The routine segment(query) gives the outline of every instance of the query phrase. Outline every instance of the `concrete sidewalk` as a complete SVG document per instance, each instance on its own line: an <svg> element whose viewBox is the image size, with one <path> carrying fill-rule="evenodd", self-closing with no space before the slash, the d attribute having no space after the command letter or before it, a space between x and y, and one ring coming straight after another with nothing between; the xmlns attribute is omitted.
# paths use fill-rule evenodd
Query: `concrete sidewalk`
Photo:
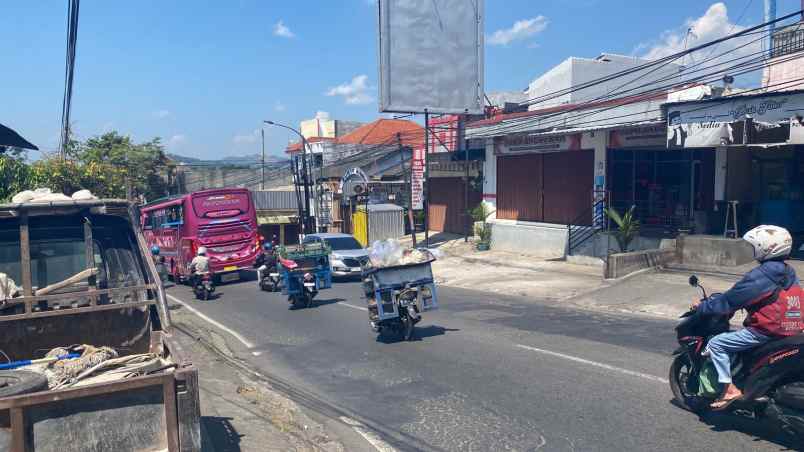
<svg viewBox="0 0 804 452"><path fill-rule="evenodd" d="M430 248L435 249L442 254L433 265L434 274L438 283L443 285L531 298L556 301L570 298L579 294L591 291L606 285L602 278L602 269L598 267L570 264L555 256L536 256L491 250L478 252L472 239L467 243L462 236L443 233L431 233ZM409 246L413 243L408 235L399 242L405 246ZM424 234L418 234L418 246L424 246Z"/></svg>

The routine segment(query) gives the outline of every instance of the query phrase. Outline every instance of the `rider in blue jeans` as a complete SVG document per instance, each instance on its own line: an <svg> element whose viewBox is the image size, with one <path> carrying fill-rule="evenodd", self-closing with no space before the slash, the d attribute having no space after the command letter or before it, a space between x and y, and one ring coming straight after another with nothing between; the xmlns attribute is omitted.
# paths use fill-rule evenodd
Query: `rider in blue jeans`
<svg viewBox="0 0 804 452"><path fill-rule="evenodd" d="M775 338L775 332L779 325L772 325L763 317L757 315L758 307L780 290L786 290L798 285L798 279L793 268L785 263L792 249L792 237L786 229L780 227L763 225L753 229L745 234L743 239L753 246L754 258L761 264L749 272L727 292L693 303L699 314L715 314L724 315L731 314L741 309L745 309L750 313L742 330L719 334L710 340L703 355L710 355L718 374L718 381L725 386L723 393L710 407L715 410L725 409L733 402L742 396L742 391L732 383L731 366L732 355L761 345Z"/></svg>

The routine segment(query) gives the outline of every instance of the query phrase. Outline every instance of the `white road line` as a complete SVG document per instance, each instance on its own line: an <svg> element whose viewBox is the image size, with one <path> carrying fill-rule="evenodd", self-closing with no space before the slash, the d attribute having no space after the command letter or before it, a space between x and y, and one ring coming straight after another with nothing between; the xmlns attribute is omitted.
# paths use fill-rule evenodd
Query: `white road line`
<svg viewBox="0 0 804 452"><path fill-rule="evenodd" d="M343 306L363 311L367 311L367 308L365 307L357 306L347 303L343 302L339 302L336 304Z"/></svg>
<svg viewBox="0 0 804 452"><path fill-rule="evenodd" d="M254 344L247 340L240 334L217 321L209 317L183 301L172 295L167 294L167 297L172 301L181 305L189 311L207 322L231 335L247 348L252 349L256 347ZM253 350L252 355L256 356L260 356L261 352Z"/></svg>
<svg viewBox="0 0 804 452"><path fill-rule="evenodd" d="M396 449L382 439L375 433L369 430L361 423L345 416L340 416L341 421L350 426L377 450L381 452L396 452Z"/></svg>
<svg viewBox="0 0 804 452"><path fill-rule="evenodd" d="M648 374L621 368L614 366L560 353L542 349L519 344L514 344L519 348L552 356L576 362L601 368L620 373L641 378L666 384L670 382L666 379Z"/></svg>

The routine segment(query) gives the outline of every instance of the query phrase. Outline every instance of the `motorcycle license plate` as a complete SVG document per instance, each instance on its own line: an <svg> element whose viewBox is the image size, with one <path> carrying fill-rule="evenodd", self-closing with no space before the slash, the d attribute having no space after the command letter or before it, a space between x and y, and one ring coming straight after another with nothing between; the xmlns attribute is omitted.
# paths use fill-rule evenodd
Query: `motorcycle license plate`
<svg viewBox="0 0 804 452"><path fill-rule="evenodd" d="M274 278L279 276L279 274L277 273L270 273L270 277Z"/></svg>
<svg viewBox="0 0 804 452"><path fill-rule="evenodd" d="M227 271L226 272L238 270L238 267L236 266L228 266L224 267L223 271Z"/></svg>
<svg viewBox="0 0 804 452"><path fill-rule="evenodd" d="M315 283L304 283L304 286L308 288L313 288L315 287Z"/></svg>
<svg viewBox="0 0 804 452"><path fill-rule="evenodd" d="M234 273L230 273L221 275L221 282L229 282L239 280L239 273L235 272Z"/></svg>

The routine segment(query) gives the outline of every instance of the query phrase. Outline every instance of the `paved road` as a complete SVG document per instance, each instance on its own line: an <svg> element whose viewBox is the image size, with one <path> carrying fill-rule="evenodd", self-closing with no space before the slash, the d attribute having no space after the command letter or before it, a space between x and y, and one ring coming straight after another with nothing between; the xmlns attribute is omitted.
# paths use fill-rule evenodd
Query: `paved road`
<svg viewBox="0 0 804 452"><path fill-rule="evenodd" d="M427 314L417 328L417 341L404 343L381 343L369 329L358 283L340 283L321 294L316 308L290 311L281 294L259 293L253 281L220 286L217 301L194 302L188 287L171 288L168 292L241 336L241 356L262 373L272 375L353 414L399 450L450 450L473 451L503 450L592 451L596 450L673 451L708 450L738 451L781 450L794 445L738 417L719 415L703 420L672 405L666 377L670 353L674 348L673 322L561 308L537 302L442 287L439 292L441 310Z"/></svg>

